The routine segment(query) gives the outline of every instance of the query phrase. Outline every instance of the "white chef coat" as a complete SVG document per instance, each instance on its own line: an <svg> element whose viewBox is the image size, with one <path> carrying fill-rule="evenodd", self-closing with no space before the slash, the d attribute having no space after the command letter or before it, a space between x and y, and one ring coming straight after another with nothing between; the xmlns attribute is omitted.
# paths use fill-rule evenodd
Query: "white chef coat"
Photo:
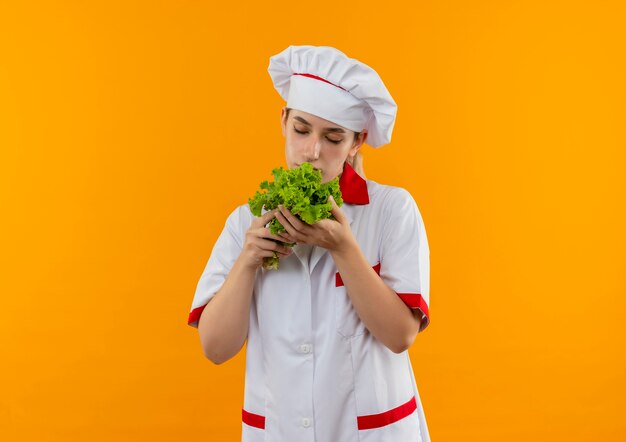
<svg viewBox="0 0 626 442"><path fill-rule="evenodd" d="M429 442L430 438L408 351L396 354L374 338L357 315L330 254L324 248L314 247L310 256L297 248L290 257L280 258L280 270L258 269L254 285L246 350L246 372L242 419L242 442L248 442L409 442ZM340 181L344 204L341 208L350 222L352 231L366 257L383 280L411 309L419 309L423 317L420 332L429 324L429 248L423 220L414 200L406 190L362 179L346 162ZM189 325L197 327L202 310L219 289L241 251L247 230L254 218L247 204L233 210L214 248L197 286L188 320Z"/></svg>

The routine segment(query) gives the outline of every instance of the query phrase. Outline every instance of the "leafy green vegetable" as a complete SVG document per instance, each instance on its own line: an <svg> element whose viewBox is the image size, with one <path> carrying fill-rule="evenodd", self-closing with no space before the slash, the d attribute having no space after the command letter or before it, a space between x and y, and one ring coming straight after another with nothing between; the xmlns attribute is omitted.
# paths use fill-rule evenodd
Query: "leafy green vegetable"
<svg viewBox="0 0 626 442"><path fill-rule="evenodd" d="M281 167L273 169L274 182L263 181L260 185L261 191L256 191L255 195L247 201L252 213L256 216L261 216L263 208L267 211L274 209L282 205L304 222L311 224L323 219L334 219L331 213L332 205L328 202L328 198L331 194L339 207L343 204L338 177L326 183L321 183L322 174L309 163L304 162L297 168L286 170ZM279 259L275 252L274 257L264 258L263 267L267 269L278 269ZM268 225L270 232L274 234L287 231L277 219L273 218ZM296 245L281 243L287 246Z"/></svg>

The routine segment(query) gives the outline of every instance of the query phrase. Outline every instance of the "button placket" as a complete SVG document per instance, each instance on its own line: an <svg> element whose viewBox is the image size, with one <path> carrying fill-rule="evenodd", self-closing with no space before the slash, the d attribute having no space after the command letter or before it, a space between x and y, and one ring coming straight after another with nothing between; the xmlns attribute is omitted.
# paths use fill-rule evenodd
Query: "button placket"
<svg viewBox="0 0 626 442"><path fill-rule="evenodd" d="M300 397L303 402L303 406L293 410L296 414L294 424L300 430L299 437L295 437L298 432L294 427L294 436L291 440L300 440L304 442L313 442L315 435L313 424L313 410L312 406L304 406L304 404L313 404L312 391L313 393L313 336L311 322L312 311L309 309L301 312L307 316L302 318L300 325L302 332L297 340L292 342L295 353L301 356L303 364L301 372L302 386L307 385ZM311 276L309 272L309 257L299 255L306 255L301 253L297 256L301 258L303 278L306 284L305 291L309 293L307 301L310 303L312 294L312 285Z"/></svg>

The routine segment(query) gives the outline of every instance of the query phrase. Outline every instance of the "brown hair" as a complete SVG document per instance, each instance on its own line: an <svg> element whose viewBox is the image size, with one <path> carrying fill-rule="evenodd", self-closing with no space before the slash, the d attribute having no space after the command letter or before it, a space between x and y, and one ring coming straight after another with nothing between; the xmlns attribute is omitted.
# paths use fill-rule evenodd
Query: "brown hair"
<svg viewBox="0 0 626 442"><path fill-rule="evenodd" d="M364 179L366 178L364 173L363 164L363 158L359 148L354 157L348 157L346 160L355 171L358 174ZM285 120L287 121L291 108L286 108ZM361 132L357 132L353 131L354 135L354 141L356 141Z"/></svg>

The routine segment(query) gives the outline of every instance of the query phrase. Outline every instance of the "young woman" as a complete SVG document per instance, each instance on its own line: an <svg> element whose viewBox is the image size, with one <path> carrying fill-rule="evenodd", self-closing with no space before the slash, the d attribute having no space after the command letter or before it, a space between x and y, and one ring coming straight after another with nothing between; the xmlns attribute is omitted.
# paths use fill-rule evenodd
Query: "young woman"
<svg viewBox="0 0 626 442"><path fill-rule="evenodd" d="M294 168L307 161L322 172L323 182L339 177L344 204L340 209L330 197L334 218L308 225L282 207L255 218L245 203L230 214L197 286L188 322L198 329L205 356L218 365L237 354L247 339L245 392L242 414L242 438L243 442L267 441L297 442L430 441L427 427L408 352L417 334L429 324L429 248L422 217L411 195L403 189L364 180L358 151L365 141L374 148L390 142L397 106L375 70L331 47L292 46L270 58L269 71L276 88L288 105L280 111L287 166ZM262 259L280 253L280 270L263 270ZM273 236L265 226L275 216L287 231ZM270 239L297 244L292 250Z"/></svg>

